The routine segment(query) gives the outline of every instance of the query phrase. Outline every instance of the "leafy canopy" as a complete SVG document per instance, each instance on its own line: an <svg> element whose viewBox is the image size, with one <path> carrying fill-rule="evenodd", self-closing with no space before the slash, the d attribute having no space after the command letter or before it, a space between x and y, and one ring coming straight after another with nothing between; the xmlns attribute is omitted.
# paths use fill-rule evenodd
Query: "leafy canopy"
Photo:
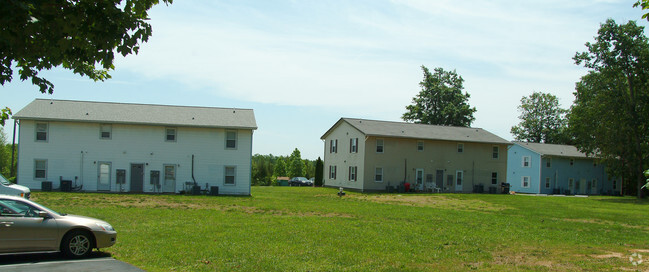
<svg viewBox="0 0 649 272"><path fill-rule="evenodd" d="M511 128L511 132L516 140L521 141L540 143L562 144L566 144L570 141L567 135L567 121L565 117L567 110L560 108L558 98L552 94L539 92L534 92L531 96L521 98L521 105L518 106L520 123Z"/></svg>
<svg viewBox="0 0 649 272"><path fill-rule="evenodd" d="M446 71L441 68L435 68L432 75L427 67L421 66L424 76L423 80L419 83L422 89L417 96L412 99L412 105L406 106L407 112L402 115L403 121L427 124L468 127L475 119L472 114L477 110L468 104L468 98L471 96L467 93L462 93L463 89L463 79L454 71Z"/></svg>
<svg viewBox="0 0 649 272"><path fill-rule="evenodd" d="M610 19L601 25L594 43L586 43L589 52L577 53L574 58L576 64L589 68L589 72L576 85L575 100L568 117L569 127L575 138L577 147L584 152L597 155L607 162L612 174L627 177L627 181L634 181L636 186L628 186L640 196L641 192L640 188L643 183L642 172L648 167L649 157L649 43L642 26L638 26L634 21L619 25Z"/></svg>

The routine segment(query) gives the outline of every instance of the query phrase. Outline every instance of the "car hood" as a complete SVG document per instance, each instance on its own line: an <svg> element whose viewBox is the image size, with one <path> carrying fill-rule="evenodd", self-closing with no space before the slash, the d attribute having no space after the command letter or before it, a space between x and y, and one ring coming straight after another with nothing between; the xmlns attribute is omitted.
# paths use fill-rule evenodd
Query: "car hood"
<svg viewBox="0 0 649 272"><path fill-rule="evenodd" d="M30 189L28 187L16 184L12 184L7 186L6 187L21 191L21 192L26 193L30 193Z"/></svg>
<svg viewBox="0 0 649 272"><path fill-rule="evenodd" d="M57 217L57 220L60 220L68 222L75 225L82 225L87 226L91 228L96 228L95 223L101 223L108 224L107 222L95 218L77 215L65 214L67 215L62 215Z"/></svg>

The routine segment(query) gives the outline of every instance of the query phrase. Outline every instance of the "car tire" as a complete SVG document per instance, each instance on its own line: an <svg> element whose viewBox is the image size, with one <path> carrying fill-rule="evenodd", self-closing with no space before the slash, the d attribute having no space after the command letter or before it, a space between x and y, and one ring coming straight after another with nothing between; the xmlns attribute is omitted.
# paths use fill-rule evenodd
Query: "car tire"
<svg viewBox="0 0 649 272"><path fill-rule="evenodd" d="M61 244L61 251L66 257L75 259L87 257L91 253L94 246L94 241L92 235L86 231L75 230L66 234Z"/></svg>

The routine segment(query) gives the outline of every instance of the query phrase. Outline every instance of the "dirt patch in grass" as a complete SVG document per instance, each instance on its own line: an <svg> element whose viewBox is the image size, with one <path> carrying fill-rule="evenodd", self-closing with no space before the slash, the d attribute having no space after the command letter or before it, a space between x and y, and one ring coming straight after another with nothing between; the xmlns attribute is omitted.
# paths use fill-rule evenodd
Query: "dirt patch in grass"
<svg viewBox="0 0 649 272"><path fill-rule="evenodd" d="M505 206L494 204L479 200L473 199L460 199L436 195L353 195L352 197L364 200L382 203L401 205L423 207L428 207L449 209L458 210L464 210L491 211L489 212L501 211L509 208Z"/></svg>
<svg viewBox="0 0 649 272"><path fill-rule="evenodd" d="M553 256L545 254L537 255L539 254L529 254L523 252L532 252L535 250L524 250L516 252L498 252L494 254L493 260L492 264L508 267L517 267L526 270L532 267L542 268L542 270L559 271L581 271L582 269L575 265L569 262L562 262Z"/></svg>

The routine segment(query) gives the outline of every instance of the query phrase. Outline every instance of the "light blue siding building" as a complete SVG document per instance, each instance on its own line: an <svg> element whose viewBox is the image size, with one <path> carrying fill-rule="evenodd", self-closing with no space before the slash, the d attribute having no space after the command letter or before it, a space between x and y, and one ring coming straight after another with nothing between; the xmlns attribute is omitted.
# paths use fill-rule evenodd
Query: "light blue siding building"
<svg viewBox="0 0 649 272"><path fill-rule="evenodd" d="M507 182L512 186L509 190L522 193L545 194L613 195L619 195L621 188L621 179L607 176L604 165L599 163L597 159L586 155L573 146L535 143L516 142L508 148Z"/></svg>

